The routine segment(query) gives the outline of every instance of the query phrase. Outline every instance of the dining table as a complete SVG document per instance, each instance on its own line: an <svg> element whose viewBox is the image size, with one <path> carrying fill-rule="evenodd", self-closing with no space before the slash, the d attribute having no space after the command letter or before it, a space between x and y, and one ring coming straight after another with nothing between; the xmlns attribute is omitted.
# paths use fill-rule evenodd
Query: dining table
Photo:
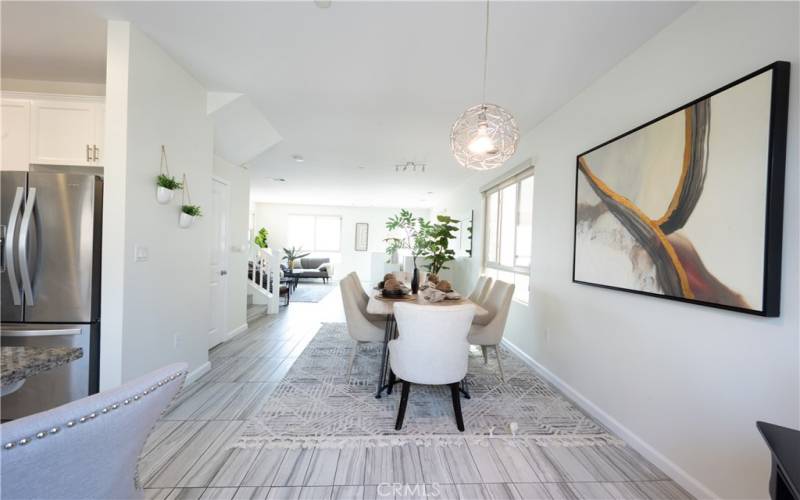
<svg viewBox="0 0 800 500"><path fill-rule="evenodd" d="M397 337L397 326L394 314L394 304L398 302L407 302L422 305L431 305L444 308L455 305L471 304L475 306L475 318L487 317L491 313L480 305L467 298L447 299L436 302L432 302L425 300L422 294L408 294L396 297L384 297L381 291L374 291L369 297L366 310L370 314L386 316L386 320L380 370L375 398L380 399L384 389L390 392L394 381L386 382L388 363L388 347L389 341Z"/></svg>

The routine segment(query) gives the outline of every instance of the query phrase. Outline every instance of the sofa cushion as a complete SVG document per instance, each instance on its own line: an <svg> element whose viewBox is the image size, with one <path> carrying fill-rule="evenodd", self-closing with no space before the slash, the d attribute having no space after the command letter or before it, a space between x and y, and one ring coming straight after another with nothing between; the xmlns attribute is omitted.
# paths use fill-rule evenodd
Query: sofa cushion
<svg viewBox="0 0 800 500"><path fill-rule="evenodd" d="M329 258L311 258L308 257L300 259L300 267L307 270L310 269L318 269L323 264L331 262Z"/></svg>

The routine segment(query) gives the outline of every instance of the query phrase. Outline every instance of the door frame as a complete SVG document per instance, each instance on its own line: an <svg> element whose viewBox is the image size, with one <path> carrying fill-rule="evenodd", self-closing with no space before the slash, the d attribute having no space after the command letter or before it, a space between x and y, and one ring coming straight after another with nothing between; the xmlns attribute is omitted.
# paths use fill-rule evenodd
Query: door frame
<svg viewBox="0 0 800 500"><path fill-rule="evenodd" d="M230 243L231 239L230 232L230 223L231 198L230 194L231 182L224 178L216 175L212 175L212 183L217 182L225 186L228 190L227 197L227 206L225 210L228 217L226 223L227 230L225 237L225 256L224 267L228 270L230 262ZM209 349L227 340L230 332L227 329L227 324L228 308L230 299L228 287L228 279L222 280L220 276L220 286L223 287L221 292L224 297L222 316L223 331L216 337L222 340L214 345L210 345L213 340L209 338ZM213 196L213 183L212 185L212 198Z"/></svg>

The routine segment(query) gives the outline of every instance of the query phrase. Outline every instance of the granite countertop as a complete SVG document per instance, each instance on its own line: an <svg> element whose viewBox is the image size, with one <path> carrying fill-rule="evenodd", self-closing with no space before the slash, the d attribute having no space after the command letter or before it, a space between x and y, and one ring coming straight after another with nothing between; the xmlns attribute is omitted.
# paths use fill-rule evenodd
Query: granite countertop
<svg viewBox="0 0 800 500"><path fill-rule="evenodd" d="M46 348L42 347L35 347L1 346L0 351L0 386L6 386L40 373L78 359L83 356L83 348L63 347Z"/></svg>

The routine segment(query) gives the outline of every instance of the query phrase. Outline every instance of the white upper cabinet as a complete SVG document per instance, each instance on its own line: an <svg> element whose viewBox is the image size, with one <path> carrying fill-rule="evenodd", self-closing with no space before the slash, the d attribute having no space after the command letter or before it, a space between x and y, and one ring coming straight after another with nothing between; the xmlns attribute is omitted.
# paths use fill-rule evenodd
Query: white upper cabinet
<svg viewBox="0 0 800 500"><path fill-rule="evenodd" d="M22 99L9 99L3 98L0 102L0 128L2 155L0 162L0 170L9 170L28 171L30 160L30 101Z"/></svg>
<svg viewBox="0 0 800 500"><path fill-rule="evenodd" d="M97 166L102 165L100 158L103 141L103 103L87 100L55 100L33 99L30 106L30 163L37 164L61 165Z"/></svg>

